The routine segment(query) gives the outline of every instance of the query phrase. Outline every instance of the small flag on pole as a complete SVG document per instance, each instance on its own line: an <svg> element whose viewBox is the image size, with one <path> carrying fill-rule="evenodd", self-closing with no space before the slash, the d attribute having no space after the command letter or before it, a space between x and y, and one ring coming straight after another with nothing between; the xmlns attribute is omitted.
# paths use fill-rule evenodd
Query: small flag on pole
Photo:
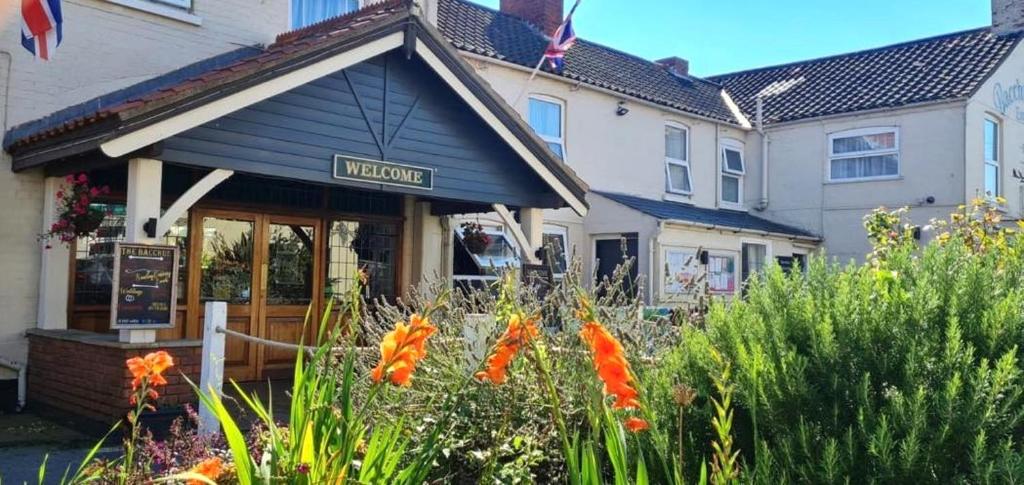
<svg viewBox="0 0 1024 485"><path fill-rule="evenodd" d="M22 26L21 38L23 46L36 57L48 61L62 40L62 17L60 0L21 0Z"/></svg>
<svg viewBox="0 0 1024 485"><path fill-rule="evenodd" d="M547 59L552 69L560 71L564 68L564 58L567 51L575 44L577 37L574 31L572 21L572 17L581 0L577 0L562 24L556 30L552 36L551 42L544 53L544 59Z"/></svg>

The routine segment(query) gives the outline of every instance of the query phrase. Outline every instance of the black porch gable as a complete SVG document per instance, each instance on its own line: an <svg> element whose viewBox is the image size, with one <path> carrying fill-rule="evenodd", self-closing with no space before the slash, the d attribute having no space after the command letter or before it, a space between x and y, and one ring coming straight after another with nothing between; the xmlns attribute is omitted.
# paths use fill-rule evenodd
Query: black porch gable
<svg viewBox="0 0 1024 485"><path fill-rule="evenodd" d="M437 75L418 58L407 59L399 52L393 51L314 81L164 140L160 159L167 162L226 169L325 184L337 184L444 199L532 207L559 207L559 197L532 171L523 166L515 153L439 79ZM381 161L433 171L433 189L403 185L360 182L332 177L335 155Z"/></svg>

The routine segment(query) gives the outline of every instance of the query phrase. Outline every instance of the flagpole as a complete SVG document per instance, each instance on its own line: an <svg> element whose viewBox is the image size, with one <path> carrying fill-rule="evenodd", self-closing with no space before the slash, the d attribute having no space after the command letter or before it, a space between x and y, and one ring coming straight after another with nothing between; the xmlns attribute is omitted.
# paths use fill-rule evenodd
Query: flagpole
<svg viewBox="0 0 1024 485"><path fill-rule="evenodd" d="M546 58L546 49L539 61L533 69L528 79L524 84L512 104L513 108L517 107L522 98L526 93L530 84L538 74ZM566 24L564 20L572 17L582 0L576 0L569 13L563 21L562 25Z"/></svg>

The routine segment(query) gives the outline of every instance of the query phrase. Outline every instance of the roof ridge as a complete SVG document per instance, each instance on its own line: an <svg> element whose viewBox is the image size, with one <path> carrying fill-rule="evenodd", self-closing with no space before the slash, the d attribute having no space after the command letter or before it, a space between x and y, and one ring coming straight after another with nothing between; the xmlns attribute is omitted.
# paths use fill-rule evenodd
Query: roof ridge
<svg viewBox="0 0 1024 485"><path fill-rule="evenodd" d="M592 46L616 53L660 68L665 68L654 60L647 59L638 55L598 42L581 37L577 37L577 42L589 44ZM531 26L534 30L543 35L546 39L550 39L550 36L541 31L532 23L514 15L468 0L449 0L447 1L457 2L482 10L488 11L493 13ZM684 77L688 80L692 80L701 82L715 86L722 87L721 84L712 80L688 74Z"/></svg>
<svg viewBox="0 0 1024 485"><path fill-rule="evenodd" d="M951 38L975 34L991 30L991 25L969 29L903 41L892 44L864 49L833 54L807 59L753 68L707 76L709 80L718 83L718 79L734 77L760 72L811 64L840 58L863 55L895 49ZM1018 33L1003 35L1007 38L1022 35Z"/></svg>

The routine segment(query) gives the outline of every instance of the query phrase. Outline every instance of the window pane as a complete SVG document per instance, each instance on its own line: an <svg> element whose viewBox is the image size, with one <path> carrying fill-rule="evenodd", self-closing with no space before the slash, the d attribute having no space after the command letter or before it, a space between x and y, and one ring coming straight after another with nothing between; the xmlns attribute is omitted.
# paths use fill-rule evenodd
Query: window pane
<svg viewBox="0 0 1024 485"><path fill-rule="evenodd" d="M896 134L893 130L889 132L849 137L834 138L832 149L834 154L879 150L896 149Z"/></svg>
<svg viewBox="0 0 1024 485"><path fill-rule="evenodd" d="M330 18L354 11L358 9L358 0L291 0L291 4L292 28L295 29L304 27L324 20Z"/></svg>
<svg viewBox="0 0 1024 485"><path fill-rule="evenodd" d="M689 168L685 165L670 163L668 164L669 184L670 190L674 191L691 192L691 186L689 172Z"/></svg>
<svg viewBox="0 0 1024 485"><path fill-rule="evenodd" d="M999 195L999 170L997 165L989 164L985 163L985 195L989 197L994 197Z"/></svg>
<svg viewBox="0 0 1024 485"><path fill-rule="evenodd" d="M325 293L341 300L354 283L355 272L359 269L364 269L368 274L367 296L371 298L386 297L391 299L395 296L396 278L396 265L398 250L399 229L397 224L389 222L363 222L339 220L332 222L328 240L327 268L328 272Z"/></svg>
<svg viewBox="0 0 1024 485"><path fill-rule="evenodd" d="M725 165L728 170L738 172L743 172L744 169L742 157L742 153L736 149L723 148Z"/></svg>
<svg viewBox="0 0 1024 485"><path fill-rule="evenodd" d="M544 249L549 251L548 255L553 266L552 271L556 274L563 274L567 265L566 258L566 246L565 235L561 233L544 233L542 241Z"/></svg>
<svg viewBox="0 0 1024 485"><path fill-rule="evenodd" d="M994 161L998 160L998 125L992 120L985 120L984 135L984 140L985 160L990 161Z"/></svg>
<svg viewBox="0 0 1024 485"><path fill-rule="evenodd" d="M125 240L125 204L91 204L89 208L99 208L107 214L96 232L86 237L78 238L75 245L74 278L74 304L79 305L110 305L111 300L114 246L116 242Z"/></svg>
<svg viewBox="0 0 1024 485"><path fill-rule="evenodd" d="M562 145L558 143L547 143L548 146L559 158L564 159L564 155Z"/></svg>
<svg viewBox="0 0 1024 485"><path fill-rule="evenodd" d="M529 101L529 121L530 125L535 131L539 135L552 138L562 138L561 115L561 106L556 103L530 98Z"/></svg>
<svg viewBox="0 0 1024 485"><path fill-rule="evenodd" d="M686 160L687 150L687 144L686 133L684 130L671 126L665 126L665 147L666 157L678 160Z"/></svg>
<svg viewBox="0 0 1024 485"><path fill-rule="evenodd" d="M849 179L888 176L895 176L899 174L898 157L896 154L883 155L831 160L831 179Z"/></svg>
<svg viewBox="0 0 1024 485"><path fill-rule="evenodd" d="M736 177L727 175L722 175L722 200L726 202L736 203L740 203L739 196L739 187L740 179Z"/></svg>
<svg viewBox="0 0 1024 485"><path fill-rule="evenodd" d="M735 262L733 257L725 256L716 256L712 255L708 259L707 277L709 288L712 292L725 293L733 293L735 290Z"/></svg>
<svg viewBox="0 0 1024 485"><path fill-rule="evenodd" d="M313 280L314 228L310 226L279 224L270 224L270 237L268 245L267 303L274 305L307 305L311 302L313 293Z"/></svg>
<svg viewBox="0 0 1024 485"><path fill-rule="evenodd" d="M202 267L200 286L200 301L224 301L230 304L245 304L251 301L252 268L253 254L253 233L254 223L250 221L206 217L203 221L203 246L201 263Z"/></svg>
<svg viewBox="0 0 1024 485"><path fill-rule="evenodd" d="M744 281L753 274L762 271L765 265L767 249L766 245L758 244L750 244L744 243L742 246L742 276Z"/></svg>

